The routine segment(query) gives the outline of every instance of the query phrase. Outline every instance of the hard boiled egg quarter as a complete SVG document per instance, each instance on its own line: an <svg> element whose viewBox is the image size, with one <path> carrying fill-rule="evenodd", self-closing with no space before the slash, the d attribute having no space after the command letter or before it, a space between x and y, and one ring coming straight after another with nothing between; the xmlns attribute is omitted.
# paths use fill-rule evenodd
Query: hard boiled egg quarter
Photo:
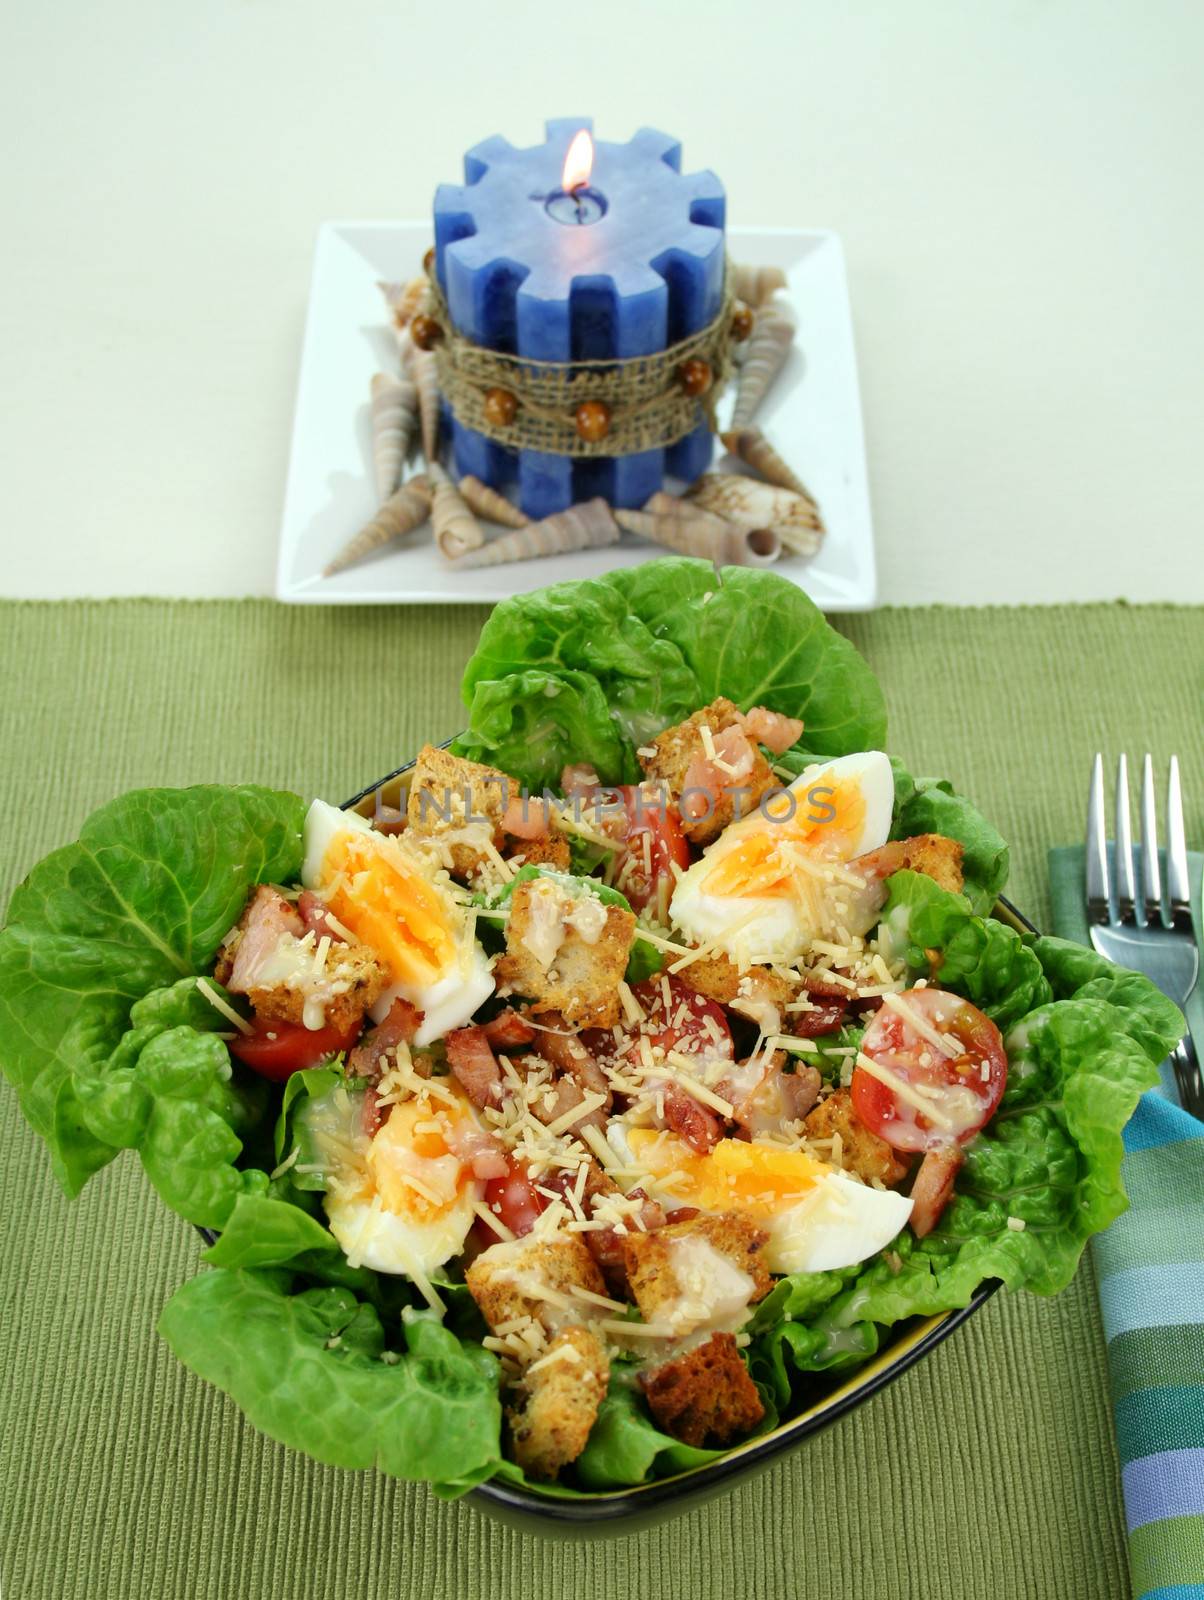
<svg viewBox="0 0 1204 1600"><path fill-rule="evenodd" d="M678 882L670 906L672 922L697 944L713 944L743 964L790 962L802 955L814 939L866 931L857 925L859 880L841 865L884 844L889 834L894 800L893 777L887 755L873 750L810 766L787 788L766 799L764 805L729 826Z"/></svg>
<svg viewBox="0 0 1204 1600"><path fill-rule="evenodd" d="M707 1154L699 1154L671 1133L611 1123L609 1139L633 1171L639 1170L641 1186L668 1210L690 1205L708 1213L737 1212L767 1230L766 1265L775 1274L829 1270L861 1262L886 1247L909 1220L912 1200L891 1191L877 1190L800 1151L757 1140L720 1139Z"/></svg>
<svg viewBox="0 0 1204 1600"><path fill-rule="evenodd" d="M324 1201L331 1231L350 1261L386 1273L427 1276L462 1250L485 1186L454 1150L458 1128L474 1131L480 1128L469 1102L445 1080L439 1080L444 1091L437 1102L424 1097L400 1102L371 1139L359 1128L361 1097L338 1085L331 1094L309 1104L303 1112L312 1150L327 1170L328 1186Z"/></svg>
<svg viewBox="0 0 1204 1600"><path fill-rule="evenodd" d="M375 832L365 818L315 799L305 819L303 884L322 895L333 915L383 962L394 980L373 1009L374 1018L381 1021L396 998L402 997L425 1013L414 1043L423 1047L466 1022L495 988L491 972L464 911L426 864L404 850L396 839Z"/></svg>

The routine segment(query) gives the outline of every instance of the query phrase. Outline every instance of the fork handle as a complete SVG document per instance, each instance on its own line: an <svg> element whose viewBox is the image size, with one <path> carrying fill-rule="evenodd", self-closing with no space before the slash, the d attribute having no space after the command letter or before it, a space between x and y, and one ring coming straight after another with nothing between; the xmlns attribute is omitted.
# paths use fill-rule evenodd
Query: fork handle
<svg viewBox="0 0 1204 1600"><path fill-rule="evenodd" d="M1204 1083L1202 1079L1200 1063L1191 1033L1187 1032L1170 1056L1181 1105L1192 1115L1204 1121Z"/></svg>

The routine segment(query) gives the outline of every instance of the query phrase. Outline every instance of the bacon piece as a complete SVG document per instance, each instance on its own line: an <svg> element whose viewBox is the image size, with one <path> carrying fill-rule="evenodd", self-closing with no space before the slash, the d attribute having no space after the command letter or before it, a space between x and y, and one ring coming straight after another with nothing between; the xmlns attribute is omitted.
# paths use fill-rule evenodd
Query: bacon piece
<svg viewBox="0 0 1204 1600"><path fill-rule="evenodd" d="M471 1103L479 1109L499 1104L502 1096L501 1072L483 1027L471 1025L448 1033L445 1043L450 1070L464 1089Z"/></svg>
<svg viewBox="0 0 1204 1600"><path fill-rule="evenodd" d="M423 1013L403 999L398 998L393 1003L384 1020L366 1033L351 1052L348 1059L348 1071L353 1075L380 1080L382 1058L402 1043L411 1044L422 1021Z"/></svg>
<svg viewBox="0 0 1204 1600"><path fill-rule="evenodd" d="M297 899L297 909L306 931L313 931L316 938L329 937L333 943L347 943L344 935L336 930L329 922L326 902L317 894L309 890L303 890Z"/></svg>
<svg viewBox="0 0 1204 1600"><path fill-rule="evenodd" d="M750 1062L739 1063L736 1074L720 1083L717 1091L733 1105L733 1121L746 1137L752 1139L764 1134L779 1134L784 1122L802 1120L817 1102L822 1079L816 1068L798 1063L788 1072L785 1052L774 1053L759 1076L749 1083Z"/></svg>
<svg viewBox="0 0 1204 1600"><path fill-rule="evenodd" d="M507 1177L510 1171L510 1164L504 1151L493 1135L484 1129L461 1119L447 1119L447 1125L443 1136L449 1151L463 1163L471 1167L474 1177L483 1181Z"/></svg>
<svg viewBox="0 0 1204 1600"><path fill-rule="evenodd" d="M568 1075L560 1075L553 1085L554 1099L545 1105L544 1095L540 1094L532 1108L534 1115L546 1124L552 1123L583 1102L585 1094L578 1082ZM585 1126L593 1126L605 1133L607 1118L605 1106L596 1106L574 1123L569 1131L578 1132Z"/></svg>
<svg viewBox="0 0 1204 1600"><path fill-rule="evenodd" d="M626 1225L628 1233L621 1235L613 1225L592 1229L581 1235L594 1259L602 1271L611 1294L617 1299L630 1300L630 1285L627 1277L624 1241L642 1223L644 1231L653 1231L666 1225L668 1218L659 1203L649 1198L642 1188L637 1187L628 1192L628 1198L642 1201L638 1223L634 1219ZM602 1172L606 1187L600 1186L593 1192L618 1192L617 1186ZM590 1185L587 1179L586 1196L590 1197ZM674 1212L674 1220L679 1219L684 1213Z"/></svg>
<svg viewBox="0 0 1204 1600"><path fill-rule="evenodd" d="M517 795L509 801L501 819L502 831L516 838L534 841L547 836L552 825L552 808L550 802L527 795Z"/></svg>
<svg viewBox="0 0 1204 1600"><path fill-rule="evenodd" d="M561 1073L572 1077L582 1089L607 1095L604 1110L609 1110L612 1100L608 1079L592 1053L585 1045L578 1034L569 1030L562 1015L556 1011L542 1014L542 1026L534 1032L533 1049L538 1056L552 1065Z"/></svg>
<svg viewBox="0 0 1204 1600"><path fill-rule="evenodd" d="M837 999L826 999L813 1010L791 1013L793 1036L801 1038L815 1038L838 1030L843 1025L849 1006L848 998Z"/></svg>
<svg viewBox="0 0 1204 1600"><path fill-rule="evenodd" d="M266 962L276 951L282 936L287 934L299 939L304 933L304 924L294 905L271 885L259 885L245 910L240 923L241 937L235 949L226 987L235 993L245 993L256 985L259 972Z"/></svg>
<svg viewBox="0 0 1204 1600"><path fill-rule="evenodd" d="M850 989L816 974L805 973L802 980L802 986L808 998L837 999L847 1001L851 993Z"/></svg>
<svg viewBox="0 0 1204 1600"><path fill-rule="evenodd" d="M664 1124L695 1151L705 1155L723 1135L723 1125L716 1113L704 1106L686 1091L668 1083L663 1091Z"/></svg>
<svg viewBox="0 0 1204 1600"><path fill-rule="evenodd" d="M804 730L804 722L800 719L788 717L762 706L754 706L744 716L744 728L751 737L776 755L780 755L797 743Z"/></svg>
<svg viewBox="0 0 1204 1600"><path fill-rule="evenodd" d="M361 1110L361 1123L364 1133L371 1139L386 1120L392 1108L392 1104L381 1107L375 1083L369 1081L365 1090Z"/></svg>
<svg viewBox="0 0 1204 1600"><path fill-rule="evenodd" d="M951 1197L955 1180L964 1158L961 1148L955 1144L928 1151L920 1165L911 1190L913 1206L909 1224L916 1237L923 1238L934 1229Z"/></svg>
<svg viewBox="0 0 1204 1600"><path fill-rule="evenodd" d="M561 776L561 790L568 799L579 793L584 794L600 787L600 779L595 769L587 763L570 763L563 768Z"/></svg>
<svg viewBox="0 0 1204 1600"><path fill-rule="evenodd" d="M714 760L701 747L691 758L684 777L680 805L683 815L691 821L714 815L727 788L740 786L753 772L757 758L756 748L740 726L733 724L713 734Z"/></svg>
<svg viewBox="0 0 1204 1600"><path fill-rule="evenodd" d="M508 1007L482 1026L483 1031L491 1047L505 1051L527 1045L536 1037L536 1030L529 1021L513 1008Z"/></svg>

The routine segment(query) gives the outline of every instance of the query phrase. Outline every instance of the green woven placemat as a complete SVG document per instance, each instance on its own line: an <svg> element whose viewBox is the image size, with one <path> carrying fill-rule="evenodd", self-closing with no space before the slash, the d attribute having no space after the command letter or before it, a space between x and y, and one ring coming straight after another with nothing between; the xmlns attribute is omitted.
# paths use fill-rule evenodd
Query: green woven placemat
<svg viewBox="0 0 1204 1600"><path fill-rule="evenodd" d="M152 1329L162 1302L196 1268L197 1238L158 1203L130 1157L105 1170L71 1206L53 1188L41 1149L3 1092L0 1484L4 1600L343 1600L506 1600L557 1595L580 1600L822 1600L1109 1599L1126 1594L1125 1551L1100 1328L1089 1265L1056 1302L1000 1294L945 1345L878 1398L750 1485L662 1528L612 1542L552 1543L514 1532L411 1486L317 1466L256 1435L227 1400L180 1369ZM457 679L485 609L327 611L270 604L130 602L0 606L0 867L3 895L41 853L71 838L89 809L127 786L255 779L338 800L459 724ZM894 750L917 772L947 774L973 795L1013 841L1013 898L1040 922L1046 910L1045 848L1080 836L1089 756L1098 747L1183 756L1192 841L1204 839L1204 763L1199 720L1204 677L1204 609L1098 607L889 611L841 622L887 684Z"/></svg>

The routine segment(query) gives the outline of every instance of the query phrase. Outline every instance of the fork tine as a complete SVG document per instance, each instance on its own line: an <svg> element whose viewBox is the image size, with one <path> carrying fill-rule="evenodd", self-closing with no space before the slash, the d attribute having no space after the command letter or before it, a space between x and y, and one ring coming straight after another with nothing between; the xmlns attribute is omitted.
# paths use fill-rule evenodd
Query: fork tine
<svg viewBox="0 0 1204 1600"><path fill-rule="evenodd" d="M1179 761L1177 755L1171 754L1167 798L1167 888L1173 922L1187 921L1190 926L1191 907Z"/></svg>
<svg viewBox="0 0 1204 1600"><path fill-rule="evenodd" d="M1107 856L1102 754L1098 753L1094 757L1089 790L1086 839L1086 894L1089 919L1097 923L1109 922L1109 869Z"/></svg>
<svg viewBox="0 0 1204 1600"><path fill-rule="evenodd" d="M1142 785L1142 875L1146 921L1152 924L1162 924L1162 900L1152 756L1147 751L1143 762Z"/></svg>
<svg viewBox="0 0 1204 1600"><path fill-rule="evenodd" d="M1121 922L1133 920L1135 912L1136 889L1132 844L1127 757L1123 752L1118 758L1116 778L1115 866L1117 913Z"/></svg>

